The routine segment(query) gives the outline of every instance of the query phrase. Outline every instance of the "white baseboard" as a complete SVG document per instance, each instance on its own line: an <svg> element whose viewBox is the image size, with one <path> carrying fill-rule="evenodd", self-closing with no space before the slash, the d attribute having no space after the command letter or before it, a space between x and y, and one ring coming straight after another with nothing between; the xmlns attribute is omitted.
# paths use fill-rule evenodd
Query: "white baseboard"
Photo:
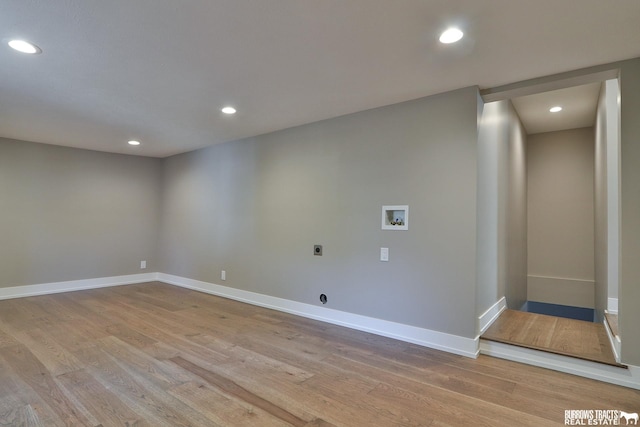
<svg viewBox="0 0 640 427"><path fill-rule="evenodd" d="M473 339L384 320L369 317L308 304L215 284L162 273L158 273L158 280L170 284L211 294L255 305L354 329L400 340L439 350L473 358L478 356L478 338Z"/></svg>
<svg viewBox="0 0 640 427"><path fill-rule="evenodd" d="M478 330L477 334L482 335L500 315L506 308L506 297L504 296L495 303L478 318Z"/></svg>
<svg viewBox="0 0 640 427"><path fill-rule="evenodd" d="M630 366L626 369L550 353L491 341L480 340L480 352L487 355L567 373L640 390L640 366Z"/></svg>
<svg viewBox="0 0 640 427"><path fill-rule="evenodd" d="M609 340L611 344L612 352L613 350L615 360L620 363L621 342L619 337L614 335L610 327L608 322L605 320L603 324Z"/></svg>
<svg viewBox="0 0 640 427"><path fill-rule="evenodd" d="M612 314L618 314L618 298L608 298L608 300L607 311Z"/></svg>
<svg viewBox="0 0 640 427"><path fill-rule="evenodd" d="M0 300L41 295L73 291L139 283L157 281L158 273L153 272L140 274L117 276L70 281L20 286L0 288Z"/></svg>

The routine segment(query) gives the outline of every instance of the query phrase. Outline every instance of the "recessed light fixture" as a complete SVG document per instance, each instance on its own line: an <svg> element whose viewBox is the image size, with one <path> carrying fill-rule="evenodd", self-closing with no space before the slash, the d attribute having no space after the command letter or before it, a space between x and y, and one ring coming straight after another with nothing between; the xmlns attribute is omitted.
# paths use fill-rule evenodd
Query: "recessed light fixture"
<svg viewBox="0 0 640 427"><path fill-rule="evenodd" d="M8 44L13 49L23 53L30 54L38 54L43 51L37 46L29 42L23 40L15 39L9 41Z"/></svg>
<svg viewBox="0 0 640 427"><path fill-rule="evenodd" d="M464 34L459 28L452 27L444 31L440 36L439 41L444 44L449 44L454 43L462 39Z"/></svg>
<svg viewBox="0 0 640 427"><path fill-rule="evenodd" d="M228 106L221 108L221 111L225 114L231 115L236 113L237 110L234 107Z"/></svg>
<svg viewBox="0 0 640 427"><path fill-rule="evenodd" d="M562 111L563 108L560 106L555 106L549 109L551 110L548 110L552 113L556 113Z"/></svg>
<svg viewBox="0 0 640 427"><path fill-rule="evenodd" d="M128 144L132 146L138 146L142 144L139 141L135 140L131 140L127 142L129 143Z"/></svg>

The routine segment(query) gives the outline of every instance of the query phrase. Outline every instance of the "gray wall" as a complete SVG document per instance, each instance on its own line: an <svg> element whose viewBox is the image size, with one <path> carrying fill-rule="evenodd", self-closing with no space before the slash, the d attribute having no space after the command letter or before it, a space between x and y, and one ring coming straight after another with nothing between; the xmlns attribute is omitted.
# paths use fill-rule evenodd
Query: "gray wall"
<svg viewBox="0 0 640 427"><path fill-rule="evenodd" d="M159 213L161 160L119 155L4 139L0 139L0 287L5 287L141 273L140 260L147 260L147 271L157 271L156 254Z"/></svg>
<svg viewBox="0 0 640 427"><path fill-rule="evenodd" d="M477 222L478 226L477 235L477 275L476 314L480 316L501 298L505 296L504 247L504 221L505 199L506 153L508 149L508 139L509 101L498 101L485 104L481 106L481 117L478 130L478 181Z"/></svg>
<svg viewBox="0 0 640 427"><path fill-rule="evenodd" d="M618 299L619 277L620 223L620 101L619 83L617 79L612 79L605 82L606 90L607 171L607 225L608 233L607 237L608 279L608 297L616 300Z"/></svg>
<svg viewBox="0 0 640 427"><path fill-rule="evenodd" d="M607 161L607 122L606 83L602 82L598 103L595 127L595 160L594 203L595 227L594 231L595 257L594 271L595 283L594 305L596 310L596 317L599 322L603 317L604 311L607 307L608 287L608 215L607 178L608 174Z"/></svg>
<svg viewBox="0 0 640 427"><path fill-rule="evenodd" d="M595 303L598 315L602 316L604 310L608 308L608 299L618 300L619 275L619 260L620 238L619 220L620 214L620 144L619 87L617 79L612 79L602 83L598 106L596 124L596 174L595 189L596 193L595 228L595 237L596 257L595 270L596 284ZM613 304L609 309L617 310L617 304Z"/></svg>
<svg viewBox="0 0 640 427"><path fill-rule="evenodd" d="M508 307L514 309L520 309L527 299L528 245L528 238L527 221L528 217L527 200L527 145L528 137L522 124L512 104L509 103L509 148L507 156L507 177L506 181L507 189L507 203L505 217L506 228L505 249L506 286L505 293L507 299Z"/></svg>
<svg viewBox="0 0 640 427"><path fill-rule="evenodd" d="M471 338L475 337L477 104L477 88L467 88L440 95L332 119L253 138L220 145L165 159L162 239L163 260L160 271L311 304L319 304L319 294L328 294L327 307ZM391 204L409 204L409 231L381 231L381 206ZM390 248L390 262L379 262L380 247ZM312 256L313 244L324 244L323 257ZM220 271L225 269L228 280L221 282Z"/></svg>
<svg viewBox="0 0 640 427"><path fill-rule="evenodd" d="M478 242L477 246L478 268L476 304L479 316L505 295L508 307L519 309L527 299L527 251L526 166L526 134L518 116L510 101L504 100L484 104L479 128L478 145Z"/></svg>
<svg viewBox="0 0 640 427"><path fill-rule="evenodd" d="M619 324L622 343L621 348L621 360L625 363L640 366L640 334L637 329L640 324L640 246L640 146L638 142L640 136L640 74L640 58L620 63L621 126L621 195L620 244Z"/></svg>
<svg viewBox="0 0 640 427"><path fill-rule="evenodd" d="M578 129L529 135L527 144L528 204L528 300L594 308L594 137L593 128Z"/></svg>

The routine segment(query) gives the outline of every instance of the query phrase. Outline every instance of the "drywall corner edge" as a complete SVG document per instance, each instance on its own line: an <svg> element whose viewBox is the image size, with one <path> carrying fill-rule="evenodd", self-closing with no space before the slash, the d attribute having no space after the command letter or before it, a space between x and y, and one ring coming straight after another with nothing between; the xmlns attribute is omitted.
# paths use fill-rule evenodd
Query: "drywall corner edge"
<svg viewBox="0 0 640 427"><path fill-rule="evenodd" d="M479 353L479 338L468 338L394 322L369 317L271 296L187 278L163 273L158 273L158 281L250 304L320 321L399 340L475 359Z"/></svg>

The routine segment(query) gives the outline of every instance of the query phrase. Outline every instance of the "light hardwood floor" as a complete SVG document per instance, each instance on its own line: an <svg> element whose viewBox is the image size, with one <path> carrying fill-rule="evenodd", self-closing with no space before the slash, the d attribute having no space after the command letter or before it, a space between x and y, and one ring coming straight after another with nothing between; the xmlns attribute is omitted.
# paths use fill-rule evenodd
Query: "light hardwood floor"
<svg viewBox="0 0 640 427"><path fill-rule="evenodd" d="M484 356L472 359L187 290L156 282L136 285L0 301L0 425L51 426L453 426L522 426L563 425L565 409L617 409L633 412L640 411L640 391Z"/></svg>
<svg viewBox="0 0 640 427"><path fill-rule="evenodd" d="M483 339L545 351L620 367L625 367L616 362L608 337L603 324L507 309L500 316L487 330L482 336Z"/></svg>

